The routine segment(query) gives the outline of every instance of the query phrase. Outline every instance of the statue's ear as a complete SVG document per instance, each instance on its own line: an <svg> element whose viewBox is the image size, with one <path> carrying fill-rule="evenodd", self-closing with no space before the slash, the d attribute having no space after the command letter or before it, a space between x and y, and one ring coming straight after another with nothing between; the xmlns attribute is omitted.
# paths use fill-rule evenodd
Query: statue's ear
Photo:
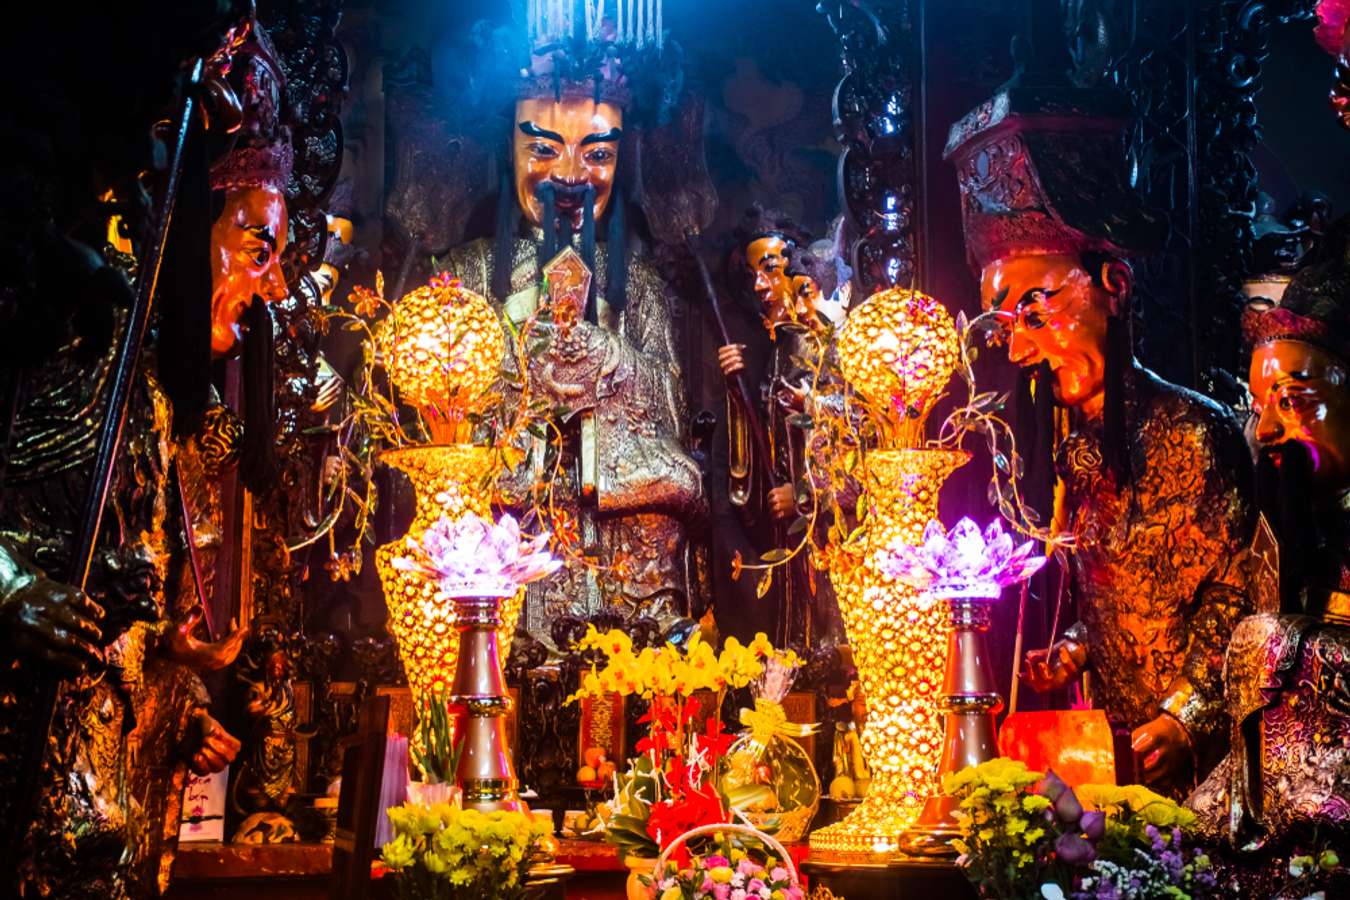
<svg viewBox="0 0 1350 900"><path fill-rule="evenodd" d="M1112 315L1119 315L1127 312L1133 287L1133 273L1129 263L1119 259L1111 258L1101 262L1100 282L1108 293L1112 294Z"/></svg>

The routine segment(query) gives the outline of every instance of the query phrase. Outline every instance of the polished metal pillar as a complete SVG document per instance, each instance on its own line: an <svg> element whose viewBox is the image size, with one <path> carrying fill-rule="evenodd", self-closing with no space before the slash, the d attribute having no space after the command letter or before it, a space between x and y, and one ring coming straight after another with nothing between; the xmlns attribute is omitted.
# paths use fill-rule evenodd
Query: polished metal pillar
<svg viewBox="0 0 1350 900"><path fill-rule="evenodd" d="M518 797L518 784L507 743L506 720L512 704L502 671L498 642L502 597L455 597L455 618L460 637L455 673L450 692L449 709L454 721L460 751L456 780L463 793L463 808L487 812L498 810L525 811L527 806Z"/></svg>
<svg viewBox="0 0 1350 900"><path fill-rule="evenodd" d="M944 776L995 758L998 754L995 717L1004 703L995 689L986 636L990 626L992 605L998 598L961 597L946 599L951 627L941 709L945 716L944 744L938 772L938 790L929 796L917 820L901 837L900 848L908 854L923 856L956 856L949 842L960 835L960 830L952 814L958 807L957 799L942 792L940 785Z"/></svg>

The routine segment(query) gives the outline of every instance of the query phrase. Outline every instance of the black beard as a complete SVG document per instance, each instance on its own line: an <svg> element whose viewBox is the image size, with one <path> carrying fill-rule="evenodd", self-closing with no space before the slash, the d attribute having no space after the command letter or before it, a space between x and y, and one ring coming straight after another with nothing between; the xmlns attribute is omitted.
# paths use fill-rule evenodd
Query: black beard
<svg viewBox="0 0 1350 900"><path fill-rule="evenodd" d="M537 262L541 270L561 249L572 246L576 220L579 215L581 240L580 255L591 272L595 274L596 258L596 225L594 215L595 188L588 183L577 185L562 185L552 182L543 182L535 192L542 205L544 238ZM596 320L596 306L595 301L597 278L592 278L584 317L593 324ZM559 199L564 201L559 209Z"/></svg>
<svg viewBox="0 0 1350 900"><path fill-rule="evenodd" d="M1347 547L1345 524L1334 508L1328 508L1326 495L1315 486L1312 455L1306 446L1295 441L1261 448L1256 467L1256 498L1258 510L1264 515L1279 542L1281 612L1318 615L1326 600L1326 591L1339 588L1341 558Z"/></svg>
<svg viewBox="0 0 1350 900"><path fill-rule="evenodd" d="M265 495L276 485L277 463L274 443L276 422L275 405L275 352L272 314L268 304L255 294L244 314L243 322L247 329L243 339L241 370L244 406L244 435L239 466L240 475L246 486L256 495Z"/></svg>

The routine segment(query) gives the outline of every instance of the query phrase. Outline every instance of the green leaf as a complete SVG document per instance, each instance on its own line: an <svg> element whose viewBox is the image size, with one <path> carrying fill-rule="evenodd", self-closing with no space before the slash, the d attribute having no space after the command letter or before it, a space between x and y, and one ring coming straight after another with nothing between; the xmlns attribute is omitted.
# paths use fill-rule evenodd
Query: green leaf
<svg viewBox="0 0 1350 900"><path fill-rule="evenodd" d="M773 569L764 570L756 589L756 598L762 598L767 594L772 585L772 581Z"/></svg>

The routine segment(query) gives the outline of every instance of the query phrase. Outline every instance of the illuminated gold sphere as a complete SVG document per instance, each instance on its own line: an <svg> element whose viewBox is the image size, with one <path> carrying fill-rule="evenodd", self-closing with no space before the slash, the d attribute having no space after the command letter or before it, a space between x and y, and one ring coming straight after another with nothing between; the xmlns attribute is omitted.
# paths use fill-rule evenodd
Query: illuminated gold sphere
<svg viewBox="0 0 1350 900"><path fill-rule="evenodd" d="M838 335L838 351L843 375L855 389L874 404L885 405L901 418L924 419L946 385L960 360L959 338L951 317L945 307L931 296L906 289L892 288L874 294L850 312Z"/></svg>
<svg viewBox="0 0 1350 900"><path fill-rule="evenodd" d="M392 313L375 328L375 339L390 379L403 402L422 409L481 411L498 374L505 352L505 339L499 317L485 297L462 287L457 280L442 276L411 292L395 304Z"/></svg>

